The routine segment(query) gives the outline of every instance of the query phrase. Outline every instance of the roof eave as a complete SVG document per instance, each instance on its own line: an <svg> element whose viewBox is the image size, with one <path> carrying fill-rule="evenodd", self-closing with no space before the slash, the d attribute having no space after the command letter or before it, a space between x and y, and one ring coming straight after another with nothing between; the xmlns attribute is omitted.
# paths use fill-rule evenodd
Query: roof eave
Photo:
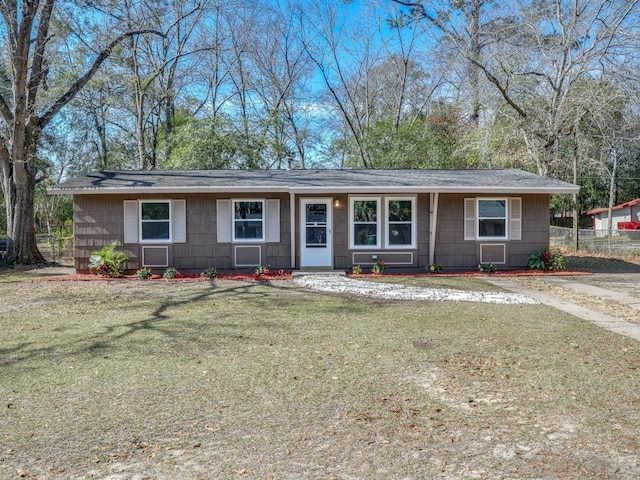
<svg viewBox="0 0 640 480"><path fill-rule="evenodd" d="M579 187L575 186L543 187L493 187L481 186L471 187L467 186L453 187L431 186L421 186L417 187L399 186L394 187L390 186L381 187L373 186L352 186L350 187L294 187L289 189L289 193L300 194L322 194L343 193L352 194L391 193L441 193L464 194L474 193L477 194L575 194L579 193Z"/></svg>
<svg viewBox="0 0 640 480"><path fill-rule="evenodd" d="M141 194L177 194L186 193L190 194L209 193L224 193L229 192L248 193L250 192L289 193L289 187L277 186L258 187L252 186L207 186L187 187L183 186L181 187L106 187L68 188L48 187L47 192L52 195L77 195L100 194L138 195Z"/></svg>
<svg viewBox="0 0 640 480"><path fill-rule="evenodd" d="M79 188L66 188L48 187L47 192L53 195L65 195L114 194L125 195L156 194L238 193L254 193L258 192L273 193L316 194L339 194L408 193L497 194L576 194L580 191L578 186L539 187L506 187L484 186L416 186L320 186L298 187L274 186L239 186L209 186L187 187L101 187Z"/></svg>

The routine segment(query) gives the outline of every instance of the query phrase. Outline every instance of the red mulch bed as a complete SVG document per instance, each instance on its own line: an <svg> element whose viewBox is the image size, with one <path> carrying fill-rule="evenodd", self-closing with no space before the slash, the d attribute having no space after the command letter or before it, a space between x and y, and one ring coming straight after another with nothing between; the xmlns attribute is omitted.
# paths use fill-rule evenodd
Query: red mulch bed
<svg viewBox="0 0 640 480"><path fill-rule="evenodd" d="M572 276L591 275L591 273L582 271L573 270L551 271L544 271L538 270L525 269L521 270L510 270L498 271L490 273L475 271L441 272L437 273L396 273L374 274L370 273L364 274L356 274L348 273L347 276L356 278L367 277L392 276L433 277L475 277L496 276L501 277L524 276Z"/></svg>
<svg viewBox="0 0 640 480"><path fill-rule="evenodd" d="M430 273L396 273L374 274L370 273L364 274L348 274L348 277L359 278L388 276L393 277L404 277L408 276L417 277L473 277L496 276L500 277L519 276L559 276L589 275L591 273L573 270L553 271L525 270L506 270L487 273L472 271ZM217 279L225 280L256 281L287 280L292 278L292 271L284 271L258 275L245 272L218 273ZM72 274L66 275L45 277L41 280L50 281L115 281L130 280L143 281L134 274L116 278L112 278L90 274ZM147 280L161 280L172 282L188 280L195 281L205 281L216 280L201 277L199 273L185 274L178 273L175 279L164 279L162 275L155 274Z"/></svg>
<svg viewBox="0 0 640 480"><path fill-rule="evenodd" d="M94 281L98 280L105 281L117 281L128 280L145 281L134 274L116 278L113 278L86 273L79 273L77 274L43 277L42 280L49 281ZM282 280L290 279L292 276L292 272L276 272L272 273L259 275L248 273L219 273L217 279L246 281L251 280L259 281ZM174 279L165 279L161 274L155 274L145 280L160 280L172 282L188 280L195 281L210 281L215 279L201 277L199 273L186 274L178 273Z"/></svg>

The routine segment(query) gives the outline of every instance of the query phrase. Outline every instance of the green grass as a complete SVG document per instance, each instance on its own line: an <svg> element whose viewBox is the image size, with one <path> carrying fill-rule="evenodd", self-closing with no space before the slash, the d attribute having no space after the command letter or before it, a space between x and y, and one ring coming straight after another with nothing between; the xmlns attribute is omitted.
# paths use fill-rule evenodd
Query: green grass
<svg viewBox="0 0 640 480"><path fill-rule="evenodd" d="M510 306L467 303L393 302L320 294L295 288L291 283L97 281L93 282L43 282L21 274L4 274L0 276L0 478L152 478L157 479L296 478L565 478L637 478L640 425L640 349L638 343L544 306Z"/></svg>

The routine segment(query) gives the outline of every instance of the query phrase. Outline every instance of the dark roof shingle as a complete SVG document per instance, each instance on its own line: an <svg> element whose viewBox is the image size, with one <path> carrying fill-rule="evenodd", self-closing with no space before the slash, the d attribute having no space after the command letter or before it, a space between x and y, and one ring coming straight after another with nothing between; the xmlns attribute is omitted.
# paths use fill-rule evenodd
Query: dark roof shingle
<svg viewBox="0 0 640 480"><path fill-rule="evenodd" d="M407 192L476 193L577 193L578 187L568 183L516 169L468 170L327 170L204 170L182 171L108 171L93 173L49 188L49 193L57 194L152 193L253 192L326 193L336 192L369 193Z"/></svg>

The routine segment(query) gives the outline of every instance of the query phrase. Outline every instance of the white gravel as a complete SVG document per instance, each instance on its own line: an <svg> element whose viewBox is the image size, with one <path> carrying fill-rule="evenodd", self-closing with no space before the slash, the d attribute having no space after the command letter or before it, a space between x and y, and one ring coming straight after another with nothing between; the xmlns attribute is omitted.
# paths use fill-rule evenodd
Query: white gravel
<svg viewBox="0 0 640 480"><path fill-rule="evenodd" d="M337 275L302 275L294 278L294 283L302 287L328 292L349 294L393 300L457 301L504 304L539 304L527 296L512 293L494 292L468 291L449 289L423 288L413 287L396 284L373 282L355 279Z"/></svg>

